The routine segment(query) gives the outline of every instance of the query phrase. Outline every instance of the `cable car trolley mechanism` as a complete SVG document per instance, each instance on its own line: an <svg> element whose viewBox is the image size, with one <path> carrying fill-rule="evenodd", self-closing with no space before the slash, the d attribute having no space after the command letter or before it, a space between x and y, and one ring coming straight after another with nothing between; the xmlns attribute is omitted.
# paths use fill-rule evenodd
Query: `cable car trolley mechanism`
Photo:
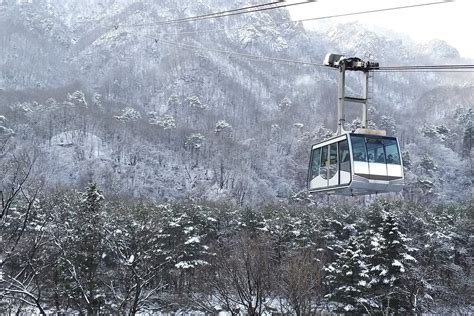
<svg viewBox="0 0 474 316"><path fill-rule="evenodd" d="M368 119L367 114L368 98L369 70L379 68L378 63L364 61L358 58L346 58L342 55L329 54L325 57L324 65L331 67L339 68L338 105L338 123L336 136L312 146L308 176L308 191L313 192L320 192L343 195L362 195L392 192L398 192L402 190L404 183L404 177L402 161L399 145L397 138L387 136L385 131L368 129ZM344 110L345 101L362 103L362 127L352 132L344 130L345 117ZM345 71L361 71L364 75L364 94L362 98L350 97L345 96Z"/></svg>

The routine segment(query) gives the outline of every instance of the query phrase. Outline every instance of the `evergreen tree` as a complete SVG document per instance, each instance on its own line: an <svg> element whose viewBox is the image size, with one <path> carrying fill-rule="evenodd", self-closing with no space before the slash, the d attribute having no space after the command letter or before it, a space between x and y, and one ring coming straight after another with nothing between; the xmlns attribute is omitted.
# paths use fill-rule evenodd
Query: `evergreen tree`
<svg viewBox="0 0 474 316"><path fill-rule="evenodd" d="M462 157L465 158L470 158L473 146L474 138L474 126L470 126L465 129L463 137L462 153Z"/></svg>
<svg viewBox="0 0 474 316"><path fill-rule="evenodd" d="M339 303L336 311L347 313L362 313L367 312L367 303L369 302L365 297L369 285L368 280L368 268L366 262L366 257L363 252L358 238L351 236L346 247L338 254L336 260L326 268L327 275L326 278L328 286L333 290L325 296L331 301Z"/></svg>
<svg viewBox="0 0 474 316"><path fill-rule="evenodd" d="M387 131L388 135L395 136L397 132L397 123L393 117L389 116L382 115L380 118L379 123L379 128L380 128Z"/></svg>
<svg viewBox="0 0 474 316"><path fill-rule="evenodd" d="M406 244L407 239L404 234L400 232L398 224L393 215L388 212L390 204L383 204L384 210L379 211L375 210L370 213L369 218L370 227L367 231L368 246L368 257L370 265L370 270L369 274L371 278L370 282L371 292L376 303L384 312L396 312L404 307L401 297L401 292L400 287L403 281L407 268L408 261L415 260L409 254L408 248Z"/></svg>
<svg viewBox="0 0 474 316"><path fill-rule="evenodd" d="M292 102L288 97L284 97L279 103L278 106L278 110L281 112L287 112L292 106Z"/></svg>
<svg viewBox="0 0 474 316"><path fill-rule="evenodd" d="M93 314L97 313L100 303L101 294L100 291L100 282L98 276L100 267L103 262L104 246L104 238L103 223L101 213L101 203L103 197L96 184L91 182L83 193L81 207L82 215L78 219L78 234L79 242L77 246L79 251L76 258L80 268L82 270L89 302L87 309L89 314Z"/></svg>
<svg viewBox="0 0 474 316"><path fill-rule="evenodd" d="M105 262L106 254L104 220L102 212L102 203L103 197L96 184L90 183L81 197L78 207L73 209L68 215L63 228L66 236L57 236L57 243L62 251L60 259L62 268L65 275L66 282L65 286L69 296L74 298L74 302L80 309L84 308L88 315L95 315L99 313L101 307L104 303L104 293L101 280L101 269Z"/></svg>
<svg viewBox="0 0 474 316"><path fill-rule="evenodd" d="M87 107L88 105L87 101L86 100L84 92L78 90L69 95L68 93L68 101L72 102L75 105L82 107Z"/></svg>
<svg viewBox="0 0 474 316"><path fill-rule="evenodd" d="M471 158L471 153L473 145L474 137L474 110L471 106L471 108L467 109L460 108L456 110L456 121L463 131L461 129L462 141L462 151L461 153L463 158Z"/></svg>
<svg viewBox="0 0 474 316"><path fill-rule="evenodd" d="M208 261L211 254L208 252L210 240L215 239L215 233L218 220L212 217L209 210L193 204L181 205L177 205L172 207L166 206L158 211L162 214L163 226L157 240L160 245L160 251L171 272L180 277L174 277L174 284L178 292L186 290L192 282L195 268L209 265Z"/></svg>

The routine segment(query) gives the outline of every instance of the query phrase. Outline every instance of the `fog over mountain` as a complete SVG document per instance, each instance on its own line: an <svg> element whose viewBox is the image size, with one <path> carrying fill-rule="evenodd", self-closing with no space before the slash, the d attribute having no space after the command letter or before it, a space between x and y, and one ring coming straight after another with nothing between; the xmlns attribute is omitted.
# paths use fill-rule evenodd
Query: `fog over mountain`
<svg viewBox="0 0 474 316"><path fill-rule="evenodd" d="M156 22L249 5L249 1L201 1L55 0L12 1L2 0L0 7L0 132L14 150L33 149L37 156L34 172L51 189L59 186L82 187L89 181L96 181L105 192L135 197L169 201L186 199L228 201L241 205L258 205L287 199L304 190L310 145L334 132L337 97L337 71L328 68L279 62L267 62L219 52L227 51L321 64L326 53L331 52L376 60L382 65L421 65L466 63L455 49L441 39L423 45L413 42L408 36L384 30L368 30L359 24L331 24L319 32L306 30L299 24L278 24L291 18L286 10L274 10L189 23L161 24ZM387 73L374 73L371 90L371 124L399 137L404 154L407 185L402 195L408 198L463 202L470 196L473 176L472 156L474 87L471 73ZM357 125L360 110L356 107L347 114L348 129ZM349 85L354 94L358 93L360 81L356 75L350 76Z"/></svg>

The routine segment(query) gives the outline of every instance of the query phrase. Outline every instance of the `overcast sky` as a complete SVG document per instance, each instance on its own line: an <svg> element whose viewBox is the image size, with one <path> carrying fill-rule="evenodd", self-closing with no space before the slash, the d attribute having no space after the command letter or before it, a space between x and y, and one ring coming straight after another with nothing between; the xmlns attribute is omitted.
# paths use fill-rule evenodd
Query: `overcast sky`
<svg viewBox="0 0 474 316"><path fill-rule="evenodd" d="M451 2L422 7L347 17L330 19L334 23L342 23L355 21L372 26L379 26L399 32L407 34L417 42L427 42L433 39L442 39L459 51L462 57L474 58L474 0L456 0ZM314 3L294 6L290 10L293 19L302 19L328 15L386 8L425 3L439 2L443 0L318 0ZM307 22L306 27L318 27L320 22ZM295 0L288 0L288 2L295 2Z"/></svg>

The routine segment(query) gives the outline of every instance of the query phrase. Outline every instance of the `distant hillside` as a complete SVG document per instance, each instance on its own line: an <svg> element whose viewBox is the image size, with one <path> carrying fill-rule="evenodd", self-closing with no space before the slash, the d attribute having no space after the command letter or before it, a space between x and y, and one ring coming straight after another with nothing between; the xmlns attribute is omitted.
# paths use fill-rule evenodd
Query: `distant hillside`
<svg viewBox="0 0 474 316"><path fill-rule="evenodd" d="M40 0L29 4L0 6L0 115L5 116L3 126L16 132L9 140L14 148L37 148L39 153L38 172L50 187L61 185L82 186L93 178L106 191L133 196L169 200L189 198L196 199L227 200L244 205L274 202L304 190L309 146L330 134L335 128L337 76L333 70L308 66L253 60L214 51L219 50L320 63L327 51L374 58L384 65L450 63L463 63L457 51L441 40L422 45L384 31L369 31L357 24L334 25L323 32L306 31L301 25L276 25L291 18L285 10L277 10L199 22L163 26L155 22L229 9L228 1L148 1L114 0L60 1ZM375 125L399 136L406 154L408 183L405 197L417 199L421 194L436 199L460 201L468 197L473 177L472 159L473 83L471 74L401 73L377 73L374 78L371 117ZM73 133L83 133L66 147L56 141L61 137ZM166 42L213 49L213 51L180 47ZM348 123L357 119L359 109L348 112ZM355 94L358 90L358 79L349 82ZM234 1L232 7L244 6L248 1ZM87 155L91 148L104 154Z"/></svg>

